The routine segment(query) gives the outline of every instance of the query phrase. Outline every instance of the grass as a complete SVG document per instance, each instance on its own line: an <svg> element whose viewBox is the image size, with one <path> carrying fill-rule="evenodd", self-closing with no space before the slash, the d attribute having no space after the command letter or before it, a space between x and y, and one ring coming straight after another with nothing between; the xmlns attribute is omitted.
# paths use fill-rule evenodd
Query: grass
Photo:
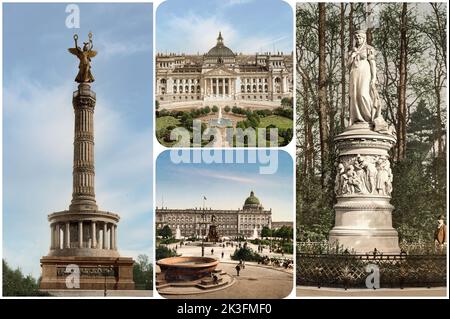
<svg viewBox="0 0 450 319"><path fill-rule="evenodd" d="M166 128L170 126L174 126L176 127L180 125L180 121L174 117L170 116L164 116L156 119L156 129L157 131L161 129Z"/></svg>
<svg viewBox="0 0 450 319"><path fill-rule="evenodd" d="M281 129L293 128L293 121L290 119L277 115L271 115L266 117L261 118L259 126L260 127L264 128L272 124Z"/></svg>

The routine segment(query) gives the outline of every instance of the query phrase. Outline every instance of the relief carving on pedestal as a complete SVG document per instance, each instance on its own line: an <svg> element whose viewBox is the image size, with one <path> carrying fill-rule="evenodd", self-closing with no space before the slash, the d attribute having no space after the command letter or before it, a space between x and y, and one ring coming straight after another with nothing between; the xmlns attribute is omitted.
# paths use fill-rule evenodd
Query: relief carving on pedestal
<svg viewBox="0 0 450 319"><path fill-rule="evenodd" d="M383 156L367 155L364 156L358 155L357 156L341 158L337 165L337 171L335 183L335 192L337 196L354 195L373 195L390 196L392 191L392 177L393 177L388 158Z"/></svg>

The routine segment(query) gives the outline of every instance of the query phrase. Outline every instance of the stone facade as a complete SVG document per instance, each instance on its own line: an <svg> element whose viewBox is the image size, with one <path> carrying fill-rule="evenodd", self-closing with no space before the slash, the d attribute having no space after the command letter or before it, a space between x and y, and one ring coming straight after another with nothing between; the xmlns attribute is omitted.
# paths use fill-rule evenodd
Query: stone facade
<svg viewBox="0 0 450 319"><path fill-rule="evenodd" d="M203 55L167 54L157 54L156 59L156 99L160 104L182 102L199 102L218 101L228 102L230 106L238 105L240 101L244 102L249 101L278 101L285 97L292 97L293 87L293 56L280 53L268 53L251 55L237 54L224 45L223 36L219 33L216 46Z"/></svg>
<svg viewBox="0 0 450 319"><path fill-rule="evenodd" d="M96 96L88 83L80 83L73 95L73 104L75 117L73 170L73 187L72 200L68 210L53 213L48 215L48 220L50 224L50 250L47 256L41 259L42 274L41 289L65 289L67 274L66 267L76 265L80 271L80 289L104 289L106 284L107 289L135 289L132 275L133 259L119 256L117 238L117 225L120 218L118 214L98 210L95 198L94 179L95 175L94 162L94 111L96 100ZM109 269L108 273L101 269Z"/></svg>
<svg viewBox="0 0 450 319"><path fill-rule="evenodd" d="M264 225L271 228L272 224L272 209L265 210L256 196L251 192L249 197L246 199L242 209L234 210L217 210L196 208L192 209L180 209L156 208L156 228L160 229L167 225L171 228L173 234L175 234L178 226L183 237L200 237L208 234L209 226L214 219L219 237L226 237L233 238L239 236L252 237L256 228L259 236Z"/></svg>

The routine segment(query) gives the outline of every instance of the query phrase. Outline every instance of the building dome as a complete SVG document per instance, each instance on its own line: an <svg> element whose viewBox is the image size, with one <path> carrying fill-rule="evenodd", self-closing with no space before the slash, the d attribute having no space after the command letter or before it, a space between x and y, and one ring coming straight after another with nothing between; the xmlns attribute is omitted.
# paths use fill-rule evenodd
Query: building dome
<svg viewBox="0 0 450 319"><path fill-rule="evenodd" d="M223 44L223 38L220 31L219 31L219 35L217 39L217 45L212 48L208 51L207 56L214 57L234 57L235 55L232 50L227 47Z"/></svg>
<svg viewBox="0 0 450 319"><path fill-rule="evenodd" d="M251 191L250 195L245 201L243 207L244 210L249 210L258 209L258 210L262 209L262 206L259 199L255 196L253 191Z"/></svg>
<svg viewBox="0 0 450 319"><path fill-rule="evenodd" d="M259 199L255 196L253 191L251 191L250 196L246 199L244 204L247 205L260 205L260 203Z"/></svg>

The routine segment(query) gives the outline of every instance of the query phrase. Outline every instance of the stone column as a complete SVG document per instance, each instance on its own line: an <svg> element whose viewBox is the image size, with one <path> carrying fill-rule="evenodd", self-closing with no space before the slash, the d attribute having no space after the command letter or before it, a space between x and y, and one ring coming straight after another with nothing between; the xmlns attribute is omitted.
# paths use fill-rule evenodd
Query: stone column
<svg viewBox="0 0 450 319"><path fill-rule="evenodd" d="M79 248L83 248L83 223L84 222L80 221L78 223L78 236Z"/></svg>
<svg viewBox="0 0 450 319"><path fill-rule="evenodd" d="M117 250L118 247L117 242L117 225L114 225L114 250Z"/></svg>
<svg viewBox="0 0 450 319"><path fill-rule="evenodd" d="M70 248L70 223L68 222L66 222L65 227L65 248Z"/></svg>
<svg viewBox="0 0 450 319"><path fill-rule="evenodd" d="M390 203L392 187L392 173L389 160L389 150L395 145L396 139L392 134L380 134L370 129L368 123L357 123L349 127L342 133L335 137L337 152L337 163L336 192L337 202L334 207L336 216L334 228L330 231L329 238L330 243L334 245L337 243L358 253L373 252L375 248L385 254L400 252L397 232L392 226L392 212L394 208ZM351 176L350 180L346 180L347 176Z"/></svg>
<svg viewBox="0 0 450 319"><path fill-rule="evenodd" d="M55 244L55 225L53 224L50 225L51 232L50 249L55 249L56 245Z"/></svg>
<svg viewBox="0 0 450 319"><path fill-rule="evenodd" d="M114 249L114 225L112 224L110 224L110 242L109 249L112 250Z"/></svg>
<svg viewBox="0 0 450 319"><path fill-rule="evenodd" d="M94 166L94 111L96 99L95 92L91 91L89 83L82 83L78 86L78 90L74 92L72 101L75 115L74 142L73 175L73 186L72 201L69 210L76 211L97 210L94 187L94 177L95 173Z"/></svg>
<svg viewBox="0 0 450 319"><path fill-rule="evenodd" d="M103 245L102 249L107 249L107 225L106 221L103 225L103 243L102 243Z"/></svg>
<svg viewBox="0 0 450 319"><path fill-rule="evenodd" d="M220 95L219 94L219 78L216 78L216 96Z"/></svg>
<svg viewBox="0 0 450 319"><path fill-rule="evenodd" d="M60 237L61 237L60 234L60 224L58 223L56 223L56 241L55 243L56 249L60 249L61 245L60 242L61 244Z"/></svg>
<svg viewBox="0 0 450 319"><path fill-rule="evenodd" d="M91 223L91 228L92 244L92 248L97 248L97 240L96 227L96 223L97 222L93 221Z"/></svg>

